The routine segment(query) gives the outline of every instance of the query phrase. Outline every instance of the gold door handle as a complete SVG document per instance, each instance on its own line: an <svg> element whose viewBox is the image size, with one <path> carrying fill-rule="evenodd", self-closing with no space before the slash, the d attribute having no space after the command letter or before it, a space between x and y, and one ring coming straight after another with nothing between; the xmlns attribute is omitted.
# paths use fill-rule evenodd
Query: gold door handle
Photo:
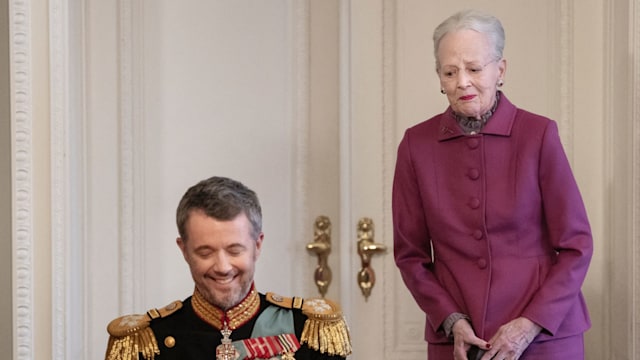
<svg viewBox="0 0 640 360"><path fill-rule="evenodd" d="M318 259L318 265L313 276L317 287L322 297L324 297L331 282L332 276L331 270L328 265L328 257L331 251L331 224L330 219L326 216L321 215L316 218L314 228L314 240L306 245L307 250L317 255Z"/></svg>
<svg viewBox="0 0 640 360"><path fill-rule="evenodd" d="M361 259L361 268L357 275L357 280L366 301L370 295L372 289L375 284L375 273L371 265L372 256L378 253L384 253L387 249L385 245L374 242L374 225L372 219L368 218L362 218L358 223L357 231L358 237L358 253Z"/></svg>

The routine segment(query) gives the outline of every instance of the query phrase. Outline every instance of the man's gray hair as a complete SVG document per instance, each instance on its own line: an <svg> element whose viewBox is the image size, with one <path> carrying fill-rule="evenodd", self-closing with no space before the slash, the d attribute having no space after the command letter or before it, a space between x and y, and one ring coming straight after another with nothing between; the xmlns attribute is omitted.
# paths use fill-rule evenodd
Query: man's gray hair
<svg viewBox="0 0 640 360"><path fill-rule="evenodd" d="M239 214L244 213L252 225L251 234L254 239L257 239L262 231L262 220L261 207L257 196L255 192L236 180L223 177L212 177L198 183L187 190L183 196L177 208L176 219L179 234L183 240L187 241L186 224L192 211L202 211L208 216L220 221L227 221L235 219Z"/></svg>

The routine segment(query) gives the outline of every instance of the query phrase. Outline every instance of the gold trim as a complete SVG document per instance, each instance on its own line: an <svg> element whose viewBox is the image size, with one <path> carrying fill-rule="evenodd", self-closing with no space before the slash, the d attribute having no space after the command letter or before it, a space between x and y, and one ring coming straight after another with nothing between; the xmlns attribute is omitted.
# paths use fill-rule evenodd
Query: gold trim
<svg viewBox="0 0 640 360"><path fill-rule="evenodd" d="M151 319L155 319L161 317L161 316L158 310L156 309L150 309L147 313Z"/></svg>
<svg viewBox="0 0 640 360"><path fill-rule="evenodd" d="M303 298L295 297L293 299L293 308L297 309L301 309L303 304Z"/></svg>
<svg viewBox="0 0 640 360"><path fill-rule="evenodd" d="M237 305L225 312L221 309L209 303L199 291L196 287L192 299L192 305L195 313L204 321L218 329L223 329L223 320L227 320L229 329L234 330L244 324L252 318L258 313L260 306L260 299L258 294L253 286L245 299Z"/></svg>
<svg viewBox="0 0 640 360"><path fill-rule="evenodd" d="M304 327L301 337L301 343L306 343L309 347L322 353L326 353L332 355L339 355L345 357L351 354L352 350L349 329L340 308L338 304L332 301L325 299L310 299L304 301L302 311L308 318L304 325Z"/></svg>
<svg viewBox="0 0 640 360"><path fill-rule="evenodd" d="M141 353L143 359L148 360L152 360L159 352L158 344L154 334L150 326L152 319L168 316L180 309L182 306L182 301L175 301L161 309L151 309L145 314L128 315L119 317L110 322L107 328L110 335L106 353L106 360L138 360ZM167 345L167 339L172 337L168 337L165 341Z"/></svg>
<svg viewBox="0 0 640 360"><path fill-rule="evenodd" d="M120 337L128 336L148 327L151 319L146 315L129 315L125 316L122 316L115 319L110 322L107 327L108 332L111 336Z"/></svg>
<svg viewBox="0 0 640 360"><path fill-rule="evenodd" d="M348 327L343 317L339 319L333 320L320 320L309 318L305 323L300 342L302 344L306 343L311 349L331 355L338 355L345 357L352 353L351 341Z"/></svg>
<svg viewBox="0 0 640 360"><path fill-rule="evenodd" d="M323 298L314 298L312 299L306 299L303 304L302 310L305 315L312 319L319 320L337 320L342 319L343 315L339 305L331 300Z"/></svg>
<svg viewBox="0 0 640 360"><path fill-rule="evenodd" d="M182 302L178 300L175 301L160 309L155 309L153 310L157 311L160 317L164 318L172 314L182 308Z"/></svg>
<svg viewBox="0 0 640 360"><path fill-rule="evenodd" d="M143 359L148 360L154 359L155 356L160 354L159 348L154 334L150 328L146 327L123 337L118 337L110 336L105 359L108 360L139 360L139 354L142 354Z"/></svg>
<svg viewBox="0 0 640 360"><path fill-rule="evenodd" d="M265 296L267 301L281 307L289 309L292 308L293 299L289 297L285 297L271 292L267 292Z"/></svg>

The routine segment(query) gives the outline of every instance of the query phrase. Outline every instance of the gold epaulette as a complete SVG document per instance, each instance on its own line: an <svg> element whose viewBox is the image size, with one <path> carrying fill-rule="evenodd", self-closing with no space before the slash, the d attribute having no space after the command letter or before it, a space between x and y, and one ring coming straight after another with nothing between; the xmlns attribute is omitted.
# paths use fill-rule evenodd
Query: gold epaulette
<svg viewBox="0 0 640 360"><path fill-rule="evenodd" d="M291 298L284 297L270 293L266 293L267 300L281 307L301 309L307 317L301 337L300 343L306 343L311 349L331 355L337 355L345 357L352 353L350 336L348 326L340 308L338 304L330 300L318 298L304 299L295 297Z"/></svg>
<svg viewBox="0 0 640 360"><path fill-rule="evenodd" d="M151 309L145 314L128 315L117 318L111 321L107 327L108 333L110 334L105 360L138 360L141 353L145 360L153 360L160 352L155 336L149 325L152 320L158 318L162 318L170 315L182 307L182 301L175 301L170 304L160 309Z"/></svg>

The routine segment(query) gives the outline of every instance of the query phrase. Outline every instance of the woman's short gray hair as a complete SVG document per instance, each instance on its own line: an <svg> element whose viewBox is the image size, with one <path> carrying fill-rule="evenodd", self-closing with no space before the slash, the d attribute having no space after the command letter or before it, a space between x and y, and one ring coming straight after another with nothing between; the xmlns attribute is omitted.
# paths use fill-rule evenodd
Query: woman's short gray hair
<svg viewBox="0 0 640 360"><path fill-rule="evenodd" d="M434 49L434 54L436 62L436 71L440 68L438 56L438 48L443 37L448 33L460 30L472 30L485 35L493 46L493 59L498 60L502 58L505 44L505 33L502 25L499 19L492 15L476 10L464 10L454 14L445 20L435 28L433 35Z"/></svg>

